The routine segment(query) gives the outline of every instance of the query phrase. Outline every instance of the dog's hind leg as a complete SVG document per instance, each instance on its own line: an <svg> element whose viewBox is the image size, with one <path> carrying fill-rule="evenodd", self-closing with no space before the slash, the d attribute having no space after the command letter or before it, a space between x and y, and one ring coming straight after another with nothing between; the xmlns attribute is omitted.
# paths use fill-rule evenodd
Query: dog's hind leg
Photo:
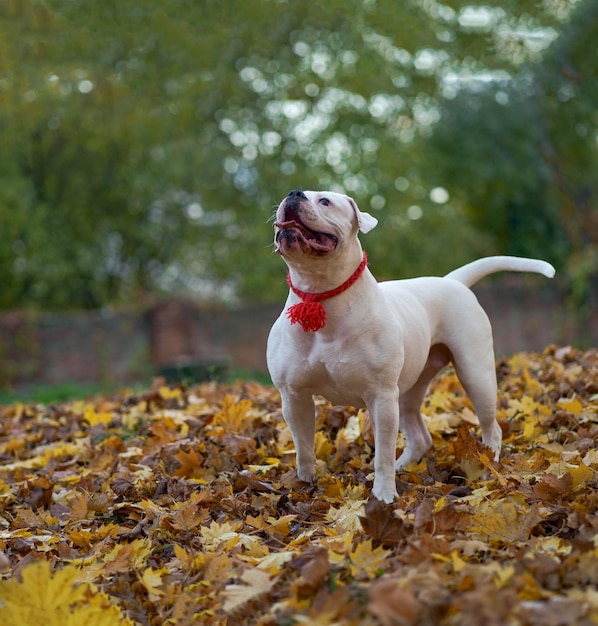
<svg viewBox="0 0 598 626"><path fill-rule="evenodd" d="M494 460L499 460L502 440L502 431L496 419L497 391L497 385L494 355L491 340L479 345L485 345L483 350L476 350L466 349L455 355L453 361L457 375L472 403L480 424L483 443L491 449L494 455Z"/></svg>
<svg viewBox="0 0 598 626"><path fill-rule="evenodd" d="M400 397L400 429L405 438L406 445L402 453L396 462L395 469L399 471L412 462L418 462L431 446L432 439L424 423L421 411L421 406L430 383L439 372L449 363L450 354L444 345L436 345L431 348L425 367L415 385Z"/></svg>

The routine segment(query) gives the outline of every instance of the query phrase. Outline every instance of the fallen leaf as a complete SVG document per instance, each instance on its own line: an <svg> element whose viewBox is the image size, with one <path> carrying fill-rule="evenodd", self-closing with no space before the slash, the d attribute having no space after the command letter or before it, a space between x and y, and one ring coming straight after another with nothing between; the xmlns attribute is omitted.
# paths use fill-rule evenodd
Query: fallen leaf
<svg viewBox="0 0 598 626"><path fill-rule="evenodd" d="M395 509L393 504L387 504L377 499L372 497L365 506L365 516L359 518L365 532L374 540L386 546L397 546L404 542L409 532L404 522L395 515Z"/></svg>
<svg viewBox="0 0 598 626"><path fill-rule="evenodd" d="M222 593L225 599L223 606L223 610L228 614L236 613L238 611L250 602L263 597L269 593L276 583L276 578L271 577L269 574L258 569L245 570L240 578L246 584L233 584L227 585Z"/></svg>
<svg viewBox="0 0 598 626"><path fill-rule="evenodd" d="M3 626L36 626L40 624L47 626L117 626L133 626L133 622L126 618L118 607L111 603L106 594L94 591L87 584L76 584L81 582L79 570L72 566L66 566L52 573L48 562L42 561L28 565L22 571L22 581L15 579L0 582L0 620Z"/></svg>

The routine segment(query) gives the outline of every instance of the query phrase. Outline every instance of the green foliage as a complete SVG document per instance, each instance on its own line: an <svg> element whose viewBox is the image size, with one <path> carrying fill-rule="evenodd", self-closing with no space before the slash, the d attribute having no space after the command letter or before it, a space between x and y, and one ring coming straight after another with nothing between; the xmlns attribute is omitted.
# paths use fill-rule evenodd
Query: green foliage
<svg viewBox="0 0 598 626"><path fill-rule="evenodd" d="M493 76L537 75L555 59L589 43L592 29L584 20L573 21L549 49L513 32L556 33L574 2L487 2L481 14L468 2L453 0L445 3L385 0L314 3L303 0L125 0L97 3L81 0L9 0L0 6L0 127L4 139L0 159L0 306L87 307L134 301L157 289L262 300L281 296L285 289L281 260L268 252L273 232L268 220L279 200L293 187L343 189L379 218L381 225L364 240L377 273L393 277L442 272L513 237L524 244L530 231L528 250L538 250L564 228L555 201L544 204L546 180L555 175L538 154L537 127L530 123L541 104L522 102L519 112L505 117L503 106L465 86L444 111L441 106L462 77L494 72ZM588 57L582 71L575 56L567 66L585 76L574 97L586 107L584 150L595 150L592 100L595 57ZM550 124L566 136L566 125L559 123L559 82L552 98ZM577 158L574 144L561 156L568 175L577 171L571 157ZM429 193L436 185L450 190L450 202L432 200ZM568 254L577 231L564 234L556 250ZM486 146L500 138L504 160ZM535 215L518 220L523 205L535 208ZM437 126L440 132L436 150L428 144ZM477 217L471 206L481 207L491 223ZM488 171L478 177L475 165ZM487 107L490 115L475 112Z"/></svg>
<svg viewBox="0 0 598 626"><path fill-rule="evenodd" d="M430 143L432 160L435 164L434 183L447 187L479 229L493 234L496 248L508 253L539 256L553 261L569 280L574 302L578 307L586 300L591 283L598 274L598 186L595 173L598 166L597 134L598 84L596 77L598 57L594 43L598 34L598 4L587 1L579 4L557 39L538 63L523 65L510 81L491 83L477 93L464 92L444 104L441 120Z"/></svg>

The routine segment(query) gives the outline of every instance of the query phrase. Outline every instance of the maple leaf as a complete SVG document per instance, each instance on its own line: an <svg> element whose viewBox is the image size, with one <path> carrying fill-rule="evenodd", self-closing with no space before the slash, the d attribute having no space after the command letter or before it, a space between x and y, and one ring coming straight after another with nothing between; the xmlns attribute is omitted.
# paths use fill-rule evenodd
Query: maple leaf
<svg viewBox="0 0 598 626"><path fill-rule="evenodd" d="M419 608L417 600L414 593L411 589L405 589L400 587L396 579L384 579L373 584L368 593L369 600L368 609L380 622L384 626L409 626L418 623L418 616Z"/></svg>
<svg viewBox="0 0 598 626"><path fill-rule="evenodd" d="M158 596L164 595L164 591L160 589L163 583L163 576L169 573L167 568L154 569L150 567L151 568L146 568L141 576L141 581L152 600L156 600Z"/></svg>
<svg viewBox="0 0 598 626"><path fill-rule="evenodd" d="M373 539L387 546L397 546L404 542L409 532L403 521L395 516L394 504L387 504L373 497L365 504L365 516L359 518L365 532Z"/></svg>
<svg viewBox="0 0 598 626"><path fill-rule="evenodd" d="M96 411L93 406L90 405L85 408L84 417L85 421L87 421L90 426L103 425L108 425L112 422L113 418L113 413L106 411Z"/></svg>
<svg viewBox="0 0 598 626"><path fill-rule="evenodd" d="M188 532L194 529L208 519L209 515L209 511L204 508L199 508L197 502L193 500L192 501L180 503L180 501L174 504L172 516L172 525L175 529Z"/></svg>
<svg viewBox="0 0 598 626"><path fill-rule="evenodd" d="M535 507L526 506L512 497L498 500L499 501L482 502L479 509L472 516L467 527L468 531L477 534L481 538L491 543L501 543L513 541L523 541L528 539L531 531L541 518Z"/></svg>
<svg viewBox="0 0 598 626"><path fill-rule="evenodd" d="M226 542L231 547L238 541L239 535L238 531L241 525L239 522L234 523L226 522L219 524L216 522L212 522L209 527L202 527L201 534L204 545L207 549L214 549L224 542Z"/></svg>
<svg viewBox="0 0 598 626"><path fill-rule="evenodd" d="M174 457L180 465L175 471L175 475L185 477L203 477L206 472L202 457L198 455L194 447L190 447L188 451L186 451L181 447Z"/></svg>
<svg viewBox="0 0 598 626"><path fill-rule="evenodd" d="M113 549L106 553L103 558L105 569L109 572L122 572L129 571L133 568L139 568L144 566L148 558L151 551L151 539L135 539L129 543L123 544L116 544Z"/></svg>
<svg viewBox="0 0 598 626"><path fill-rule="evenodd" d="M222 410L215 414L210 425L207 429L208 434L213 435L221 436L225 433L231 433L238 434L243 432L249 425L248 421L249 415L253 408L252 402L247 399L236 401L231 394L227 394L222 404Z"/></svg>
<svg viewBox="0 0 598 626"><path fill-rule="evenodd" d="M354 550L349 552L350 568L352 575L356 578L373 578L379 575L384 570L383 566L384 562L391 553L382 547L373 548L372 538L358 543Z"/></svg>
<svg viewBox="0 0 598 626"><path fill-rule="evenodd" d="M353 532L361 528L360 518L364 512L364 501L359 500L355 501L350 501L337 509L330 509L326 516L327 521L332 522L334 526L339 532L344 531L349 531Z"/></svg>
<svg viewBox="0 0 598 626"><path fill-rule="evenodd" d="M165 385L159 387L158 392L161 397L165 400L180 400L183 396L182 389L178 387L171 388Z"/></svg>
<svg viewBox="0 0 598 626"><path fill-rule="evenodd" d="M281 517L277 518L271 517L267 519L268 525L265 529L269 534L276 535L283 537L287 537L290 533L290 524L296 519L296 515L288 515Z"/></svg>
<svg viewBox="0 0 598 626"><path fill-rule="evenodd" d="M299 599L303 599L312 595L323 583L329 575L330 571L330 565L328 557L328 551L320 546L309 548L300 556L292 560L291 567L299 569L300 577L293 583L293 587Z"/></svg>
<svg viewBox="0 0 598 626"><path fill-rule="evenodd" d="M227 585L222 593L225 598L223 609L226 613L230 614L236 612L250 602L261 598L269 593L276 583L277 578L273 578L267 573L258 569L249 569L244 571L240 578L245 584L241 585L237 584L233 584Z"/></svg>
<svg viewBox="0 0 598 626"><path fill-rule="evenodd" d="M560 478L553 474L547 474L541 477L540 481L533 486L534 495L541 500L551 502L556 500L560 500L568 495L571 490L573 483L573 478L571 474L567 472Z"/></svg>
<svg viewBox="0 0 598 626"><path fill-rule="evenodd" d="M133 622L125 618L119 608L111 603L106 594L94 591L87 584L78 584L81 574L78 568L67 566L52 573L48 562L42 561L28 565L22 571L22 582L15 579L0 582L0 622L5 626L65 626L133 626Z"/></svg>
<svg viewBox="0 0 598 626"><path fill-rule="evenodd" d="M598 622L598 561L593 520L598 504L595 486L598 466L598 350L550 349L539 355L522 354L499 362L498 414L504 433L502 458L496 464L475 434L478 422L452 370L431 384L431 399L422 407L435 444L422 463L410 465L398 503L387 505L369 500L373 433L365 412L331 405L317 397L318 431L315 446L320 465L316 484L306 487L288 467L295 448L275 389L241 382L231 386L206 383L188 390L179 386L160 394L160 382L146 392L125 393L120 400L102 398L50 406L37 405L0 408L0 570L22 572L23 580L0 581L0 625L17 610L18 623L28 626L25 608L37 591L63 580L69 599L68 611L84 624L122 624L125 610L137 624L265 624L282 623L363 626L375 620L383 626L452 623L563 623L569 613L580 623ZM33 585L28 573L39 559L58 569ZM49 613L35 623L56 624L55 615ZM549 598L566 598L566 610ZM59 589L48 602L62 603ZM99 593L94 584L103 585L110 596ZM67 615L59 626L74 626Z"/></svg>

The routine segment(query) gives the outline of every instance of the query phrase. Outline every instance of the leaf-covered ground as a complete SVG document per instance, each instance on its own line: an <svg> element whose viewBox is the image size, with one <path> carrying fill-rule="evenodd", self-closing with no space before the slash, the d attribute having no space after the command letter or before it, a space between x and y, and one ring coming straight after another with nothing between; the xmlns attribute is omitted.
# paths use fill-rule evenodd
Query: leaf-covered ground
<svg viewBox="0 0 598 626"><path fill-rule="evenodd" d="M598 448L598 352L550 348L540 355L519 354L499 362L499 419L504 432L502 459L495 464L480 443L471 407L451 370L434 383L423 410L435 444L424 460L398 475L399 500L390 507L369 498L372 481L372 433L366 414L320 402L316 444L319 463L317 484L309 487L295 480L294 453L289 431L282 420L277 391L250 382L229 387L206 384L191 388L156 386L146 392L54 405L14 405L0 409L0 620L4 626L152 624L373 625L595 625L598 621Z"/></svg>

